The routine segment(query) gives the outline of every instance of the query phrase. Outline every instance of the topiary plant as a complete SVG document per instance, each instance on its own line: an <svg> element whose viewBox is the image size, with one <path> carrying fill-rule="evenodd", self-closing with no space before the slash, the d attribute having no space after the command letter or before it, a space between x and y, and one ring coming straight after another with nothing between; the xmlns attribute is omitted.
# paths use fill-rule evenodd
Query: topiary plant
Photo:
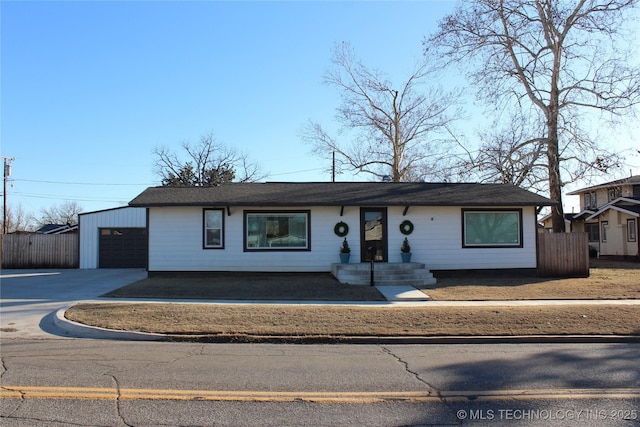
<svg viewBox="0 0 640 427"><path fill-rule="evenodd" d="M407 253L411 252L411 248L407 238L405 237L401 247L401 252L406 253Z"/></svg>

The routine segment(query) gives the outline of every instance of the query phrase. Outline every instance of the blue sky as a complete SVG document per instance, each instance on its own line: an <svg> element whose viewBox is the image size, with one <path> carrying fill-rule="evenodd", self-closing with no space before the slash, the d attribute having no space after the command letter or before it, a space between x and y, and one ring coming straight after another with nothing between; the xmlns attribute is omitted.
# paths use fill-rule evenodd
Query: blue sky
<svg viewBox="0 0 640 427"><path fill-rule="evenodd" d="M179 151L183 141L197 142L200 136L212 131L221 142L245 152L275 181L330 181L329 164L311 155L309 147L300 140L300 130L309 118L331 127L340 96L333 88L322 85L322 74L330 63L331 49L335 42L348 41L366 65L379 68L394 78L405 79L422 53L422 39L436 28L437 20L454 9L454 1L367 2L305 1L262 2L175 1L1 1L1 140L3 156L15 157L8 203L37 215L41 209L75 199L85 212L124 205L148 186L160 184L153 172L153 149L162 145ZM340 178L366 180L366 176Z"/></svg>
<svg viewBox="0 0 640 427"><path fill-rule="evenodd" d="M20 203L26 211L36 212L66 200L77 200L86 212L125 204L148 186L159 184L153 172L153 149L163 145L180 151L182 141L196 142L200 136L212 131L220 141L245 152L269 174L269 180L309 181L330 179L327 162L313 157L300 139L300 129L309 118L330 126L339 99L336 91L322 84L322 72L329 66L332 45L347 40L366 64L406 76L422 53L422 41L440 17L453 9L454 2L440 1L406 2L151 2L147 1L25 2L2 1L2 155L17 158L13 163L13 187L7 192L10 207Z"/></svg>

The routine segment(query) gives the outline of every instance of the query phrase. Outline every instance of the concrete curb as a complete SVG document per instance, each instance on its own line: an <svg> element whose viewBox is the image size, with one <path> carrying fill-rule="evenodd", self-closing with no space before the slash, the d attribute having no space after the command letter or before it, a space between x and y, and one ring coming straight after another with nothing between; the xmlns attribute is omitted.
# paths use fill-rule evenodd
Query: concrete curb
<svg viewBox="0 0 640 427"><path fill-rule="evenodd" d="M528 343L640 343L640 336L628 335L534 335L508 336L409 336L405 337L363 336L273 336L247 335L182 335L151 333L107 329L83 324L69 320L64 315L68 307L59 309L55 314L54 319L55 326L68 333L71 337L81 338L130 341L161 341L215 343L279 343L302 344L447 344L494 344L503 343L507 344Z"/></svg>
<svg viewBox="0 0 640 427"><path fill-rule="evenodd" d="M192 299L152 299L130 298L105 298L77 301L73 304L85 303L100 304L200 304L225 305L305 305L312 306L316 305L329 306L391 307L406 307L413 306L436 307L478 307L531 306L594 305L640 305L640 299L596 300L592 299L578 300L496 300L430 300L424 299L398 298L393 300L377 301L338 301L316 300L214 300Z"/></svg>
<svg viewBox="0 0 640 427"><path fill-rule="evenodd" d="M128 331L118 330L114 330L91 326L72 321L68 319L64 315L68 307L56 311L53 321L55 326L66 332L71 336L78 338L105 339L115 340L138 341L157 341L167 339L167 336L163 334Z"/></svg>

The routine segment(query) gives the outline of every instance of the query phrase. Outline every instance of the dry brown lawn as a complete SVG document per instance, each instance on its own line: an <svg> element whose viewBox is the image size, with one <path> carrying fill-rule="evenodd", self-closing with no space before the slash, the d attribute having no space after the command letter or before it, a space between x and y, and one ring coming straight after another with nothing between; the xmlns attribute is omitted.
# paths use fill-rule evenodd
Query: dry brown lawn
<svg viewBox="0 0 640 427"><path fill-rule="evenodd" d="M80 323L112 329L177 334L237 337L256 336L314 337L339 336L349 337L356 336L465 336L496 335L503 336L561 334L640 335L640 306L601 306L499 307L378 307L271 305L253 306L245 305L166 304L80 304L67 311L66 317Z"/></svg>
<svg viewBox="0 0 640 427"><path fill-rule="evenodd" d="M157 277L144 279L113 291L103 296L118 298L195 299L218 300L259 300L276 301L280 300L323 301L383 301L384 299L376 289L368 286L353 286L341 284L328 274L219 273L198 277ZM450 277L439 277L434 287L426 287L421 290L435 300L518 300L547 299L640 299L640 263L626 262L606 262L594 260L588 278L554 279L517 275L494 274L486 272L477 272Z"/></svg>
<svg viewBox="0 0 640 427"><path fill-rule="evenodd" d="M487 335L502 336L525 335L640 335L640 305L573 305L518 307L377 307L267 304L99 303L77 305L66 311L67 318L85 324L112 329L164 333L185 336L203 335L230 340L252 340L267 337L296 337L309 338L366 336L470 336ZM383 299L374 287L362 286L345 286L326 275L221 275L204 278L153 278L140 281L111 292L108 296L134 298L193 298L238 300L249 299L282 300L325 300L374 301ZM602 299L640 298L640 264L594 262L590 277L581 279L544 279L533 277L510 277L480 274L439 279L437 288L423 290L435 300Z"/></svg>
<svg viewBox="0 0 640 427"><path fill-rule="evenodd" d="M507 300L558 299L640 299L640 263L628 262L620 262L592 260L589 278L551 279L545 278L502 275L492 275L485 272L472 275L460 275L456 277L439 278L436 286L432 289L423 289L433 300Z"/></svg>
<svg viewBox="0 0 640 427"><path fill-rule="evenodd" d="M191 299L222 300L256 300L275 301L279 300L324 301L385 301L384 297L373 287L365 286L353 286L341 284L329 274L316 273L290 274L264 273L217 273L204 276L180 277L156 277L144 279L105 294L106 297L123 298Z"/></svg>

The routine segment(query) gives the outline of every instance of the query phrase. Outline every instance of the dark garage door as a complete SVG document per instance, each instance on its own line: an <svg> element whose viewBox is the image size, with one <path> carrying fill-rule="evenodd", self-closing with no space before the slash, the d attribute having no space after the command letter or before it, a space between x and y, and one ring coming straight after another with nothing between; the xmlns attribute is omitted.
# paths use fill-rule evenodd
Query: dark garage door
<svg viewBox="0 0 640 427"><path fill-rule="evenodd" d="M147 264L147 255L148 245L147 232L146 228L101 228L99 242L99 268L146 268Z"/></svg>

